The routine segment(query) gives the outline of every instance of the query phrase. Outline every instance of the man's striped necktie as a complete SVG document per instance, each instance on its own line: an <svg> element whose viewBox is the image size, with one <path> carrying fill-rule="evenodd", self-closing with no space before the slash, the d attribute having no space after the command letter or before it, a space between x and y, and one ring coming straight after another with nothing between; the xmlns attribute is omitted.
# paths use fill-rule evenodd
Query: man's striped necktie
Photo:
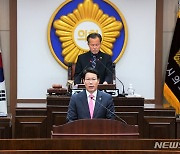
<svg viewBox="0 0 180 154"><path fill-rule="evenodd" d="M91 63L93 68L97 67L96 66L96 56L94 54L92 57L92 62Z"/></svg>

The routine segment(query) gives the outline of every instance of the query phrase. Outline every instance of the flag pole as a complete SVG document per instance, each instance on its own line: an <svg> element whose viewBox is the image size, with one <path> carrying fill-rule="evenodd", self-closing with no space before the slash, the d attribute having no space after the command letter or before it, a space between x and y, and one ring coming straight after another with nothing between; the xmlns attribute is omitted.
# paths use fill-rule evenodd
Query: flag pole
<svg viewBox="0 0 180 154"><path fill-rule="evenodd" d="M0 117L8 116L7 115L7 104L6 93L6 89L4 75L3 67L2 54L2 50L1 35L0 37Z"/></svg>
<svg viewBox="0 0 180 154"><path fill-rule="evenodd" d="M178 0L178 13L177 14L179 19L180 17L180 0Z"/></svg>

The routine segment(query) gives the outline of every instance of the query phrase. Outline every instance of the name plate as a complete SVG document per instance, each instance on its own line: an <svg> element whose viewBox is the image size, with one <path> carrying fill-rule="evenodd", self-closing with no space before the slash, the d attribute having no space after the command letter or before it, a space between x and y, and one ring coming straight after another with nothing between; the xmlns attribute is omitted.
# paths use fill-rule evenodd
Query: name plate
<svg viewBox="0 0 180 154"><path fill-rule="evenodd" d="M103 91L109 94L113 97L118 97L119 95L119 89L105 89L100 91ZM72 89L72 95L79 93L80 92L84 90L82 89Z"/></svg>
<svg viewBox="0 0 180 154"><path fill-rule="evenodd" d="M99 90L114 89L116 89L116 84L99 84L98 87ZM85 89L85 85L83 84L79 84L78 83L77 88L84 89Z"/></svg>

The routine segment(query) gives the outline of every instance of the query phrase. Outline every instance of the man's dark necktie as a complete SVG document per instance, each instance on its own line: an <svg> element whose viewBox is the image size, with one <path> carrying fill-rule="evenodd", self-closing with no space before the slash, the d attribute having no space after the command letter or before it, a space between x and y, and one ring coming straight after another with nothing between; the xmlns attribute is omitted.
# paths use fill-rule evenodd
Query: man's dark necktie
<svg viewBox="0 0 180 154"><path fill-rule="evenodd" d="M93 68L97 67L96 66L96 56L94 54L92 57L92 62L91 63Z"/></svg>

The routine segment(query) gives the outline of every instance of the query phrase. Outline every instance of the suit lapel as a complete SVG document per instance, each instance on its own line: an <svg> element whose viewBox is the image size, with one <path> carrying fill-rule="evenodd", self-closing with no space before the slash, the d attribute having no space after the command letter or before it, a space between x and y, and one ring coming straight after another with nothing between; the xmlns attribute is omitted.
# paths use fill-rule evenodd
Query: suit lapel
<svg viewBox="0 0 180 154"><path fill-rule="evenodd" d="M90 118L89 105L88 104L86 91L84 90L82 93L80 101L81 101L82 107L84 110L84 114L85 112L86 116Z"/></svg>
<svg viewBox="0 0 180 154"><path fill-rule="evenodd" d="M102 57L103 58L100 50L97 57L98 61L97 59L96 67L95 67L98 71L99 69L98 68L103 65L101 65L102 60L100 57ZM99 62L100 60L101 62Z"/></svg>
<svg viewBox="0 0 180 154"><path fill-rule="evenodd" d="M100 91L98 89L97 93L95 105L93 116L93 118L96 117L96 116L101 105L100 105L102 102L102 95Z"/></svg>
<svg viewBox="0 0 180 154"><path fill-rule="evenodd" d="M88 53L87 51L86 59L84 59L85 65L85 66L83 67L88 67L86 68L91 67L91 60L92 56L91 55L91 51L89 51ZM87 62L88 62L88 66L87 66Z"/></svg>

